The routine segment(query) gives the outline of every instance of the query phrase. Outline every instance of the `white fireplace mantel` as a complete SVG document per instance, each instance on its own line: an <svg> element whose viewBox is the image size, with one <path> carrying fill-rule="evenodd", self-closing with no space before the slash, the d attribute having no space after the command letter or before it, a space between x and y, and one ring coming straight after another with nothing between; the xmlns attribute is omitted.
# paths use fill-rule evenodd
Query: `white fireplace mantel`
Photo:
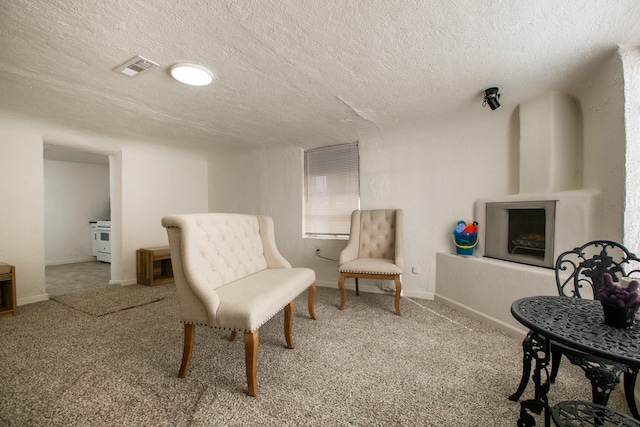
<svg viewBox="0 0 640 427"><path fill-rule="evenodd" d="M557 295L554 270L549 268L538 267L483 257L483 250L485 235L484 225L486 214L486 202L493 202L539 200L556 200L556 225L554 251L556 255L579 246L588 241L600 238L600 192L596 190L577 190L563 192L540 194L521 194L483 199L476 202L474 216L478 222L478 245L472 257L465 257L447 253L438 253L436 257L436 275L437 291L435 299L491 324L512 335L518 336L525 332L513 318L510 313L511 303L517 299L535 295Z"/></svg>
<svg viewBox="0 0 640 427"><path fill-rule="evenodd" d="M599 190L589 189L547 193L540 193L520 194L481 199L477 201L474 207L474 217L479 224L478 231L478 244L474 256L484 256L485 228L481 226L486 223L486 204L494 202L539 201L556 200L554 254L558 255L562 252L580 246L588 241L601 238L601 196Z"/></svg>

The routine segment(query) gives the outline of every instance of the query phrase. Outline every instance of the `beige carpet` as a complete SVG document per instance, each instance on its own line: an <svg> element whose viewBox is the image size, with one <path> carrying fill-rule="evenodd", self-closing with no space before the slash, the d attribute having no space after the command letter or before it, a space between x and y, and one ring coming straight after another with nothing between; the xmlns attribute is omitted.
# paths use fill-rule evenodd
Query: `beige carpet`
<svg viewBox="0 0 640 427"><path fill-rule="evenodd" d="M402 317L393 315L393 298L383 295L349 293L345 311L338 311L339 297L337 289L318 288L315 322L306 313L306 295L297 300L294 327L295 350L285 348L282 312L261 328L258 361L258 397L247 397L243 343L241 339L229 343L227 333L199 326L190 370L185 379L176 378L182 351L182 326L178 320L174 285L165 285L145 290L162 293L163 300L96 317L51 300L19 307L18 316L0 320L0 425L5 426L443 426L516 426L520 405L506 398L515 391L521 375L522 342L433 301L402 299ZM550 402L570 399L589 400L590 387L581 370L564 361L556 384L550 390ZM620 387L611 397L610 407L627 412ZM534 390L529 386L524 397L531 398Z"/></svg>
<svg viewBox="0 0 640 427"><path fill-rule="evenodd" d="M137 284L132 286L109 285L83 292L53 296L51 299L75 309L97 317L159 301L163 299L164 290L160 290L156 287L149 287Z"/></svg>

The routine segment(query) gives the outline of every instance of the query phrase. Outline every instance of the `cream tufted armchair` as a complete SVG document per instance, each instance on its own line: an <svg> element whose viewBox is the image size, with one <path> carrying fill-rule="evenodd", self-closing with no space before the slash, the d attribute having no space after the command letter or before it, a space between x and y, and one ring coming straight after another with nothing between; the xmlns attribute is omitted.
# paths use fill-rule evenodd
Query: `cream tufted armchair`
<svg viewBox="0 0 640 427"><path fill-rule="evenodd" d="M403 268L403 210L357 210L352 213L349 243L341 253L339 259L339 268L340 276L338 284L341 295L341 304L339 309L343 311L346 301L346 295L344 285L345 279L349 277L355 278L356 295L359 295L358 278L385 280L394 280L396 289L395 298L395 314L400 315L401 276Z"/></svg>
<svg viewBox="0 0 640 427"><path fill-rule="evenodd" d="M273 220L269 217L237 214L209 213L165 216L162 220L162 225L167 228L177 296L180 308L180 319L184 325L184 341L182 362L178 376L185 377L190 365L195 339L195 326L199 325L231 331L230 341L234 341L238 330L244 334L246 372L249 396L257 396L257 358L260 327L284 308L284 330L287 347L293 350L292 327L294 312L294 299L308 289L308 308L310 317L314 320L315 272L307 268L293 268L279 252L275 244Z"/></svg>

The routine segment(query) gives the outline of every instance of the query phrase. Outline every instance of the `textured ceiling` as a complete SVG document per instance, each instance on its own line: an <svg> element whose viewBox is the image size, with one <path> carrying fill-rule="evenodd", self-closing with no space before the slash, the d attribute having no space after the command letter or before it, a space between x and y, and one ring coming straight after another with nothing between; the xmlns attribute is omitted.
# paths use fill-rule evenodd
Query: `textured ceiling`
<svg viewBox="0 0 640 427"><path fill-rule="evenodd" d="M56 121L68 127L117 136L205 146L238 146L292 143L307 147L357 141L360 136L405 121L481 105L484 88L500 86L502 106L512 106L551 89L570 91L573 82L616 51L618 45L640 45L640 4L637 0L589 1L410 0L325 1L214 0L110 0L99 2L80 0L1 0L0 5L0 109ZM167 69L176 62L194 62L213 70L217 79L208 87L189 87L171 79ZM137 54L159 63L161 67L136 77L127 77L111 70Z"/></svg>

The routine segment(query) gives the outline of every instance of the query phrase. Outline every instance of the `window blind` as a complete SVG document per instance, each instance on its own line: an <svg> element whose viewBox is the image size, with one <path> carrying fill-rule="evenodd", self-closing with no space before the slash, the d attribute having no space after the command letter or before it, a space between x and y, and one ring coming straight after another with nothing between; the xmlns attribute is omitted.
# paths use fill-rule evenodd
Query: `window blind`
<svg viewBox="0 0 640 427"><path fill-rule="evenodd" d="M305 151L305 198L304 235L311 237L325 236L346 237L350 234L350 217L353 210L359 209L359 165L358 142L326 147Z"/></svg>

